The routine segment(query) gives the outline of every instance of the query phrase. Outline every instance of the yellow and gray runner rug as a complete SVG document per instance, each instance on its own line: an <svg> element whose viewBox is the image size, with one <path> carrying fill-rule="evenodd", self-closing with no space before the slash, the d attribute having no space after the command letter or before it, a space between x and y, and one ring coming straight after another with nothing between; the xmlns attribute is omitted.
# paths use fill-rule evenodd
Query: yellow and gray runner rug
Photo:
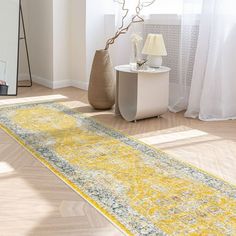
<svg viewBox="0 0 236 236"><path fill-rule="evenodd" d="M200 170L177 160L164 153L104 126L58 103L21 105L0 109L0 127L12 136L53 172L107 217L112 222L128 235L146 236L169 235L229 235L236 236L236 187L235 187Z"/></svg>

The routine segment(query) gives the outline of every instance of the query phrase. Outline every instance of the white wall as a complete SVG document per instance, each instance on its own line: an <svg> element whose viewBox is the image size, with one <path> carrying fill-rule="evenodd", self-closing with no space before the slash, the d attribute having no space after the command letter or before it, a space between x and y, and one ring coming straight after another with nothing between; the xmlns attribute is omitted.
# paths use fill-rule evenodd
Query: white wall
<svg viewBox="0 0 236 236"><path fill-rule="evenodd" d="M29 40L29 47L30 57L32 69L33 74L38 82L44 83L48 86L51 87L53 83L53 13L52 15L53 9L53 0L29 0L28 4L29 16L29 32L28 36Z"/></svg>
<svg viewBox="0 0 236 236"><path fill-rule="evenodd" d="M104 49L106 40L105 35L106 30L105 27L105 14L108 14L113 12L114 5L113 1L109 0L101 0L97 1L91 0L87 0L86 3L87 3L86 12L86 38L87 46L86 44L87 60L86 72L87 76L86 80L88 83L89 79L90 73L94 55L96 50Z"/></svg>
<svg viewBox="0 0 236 236"><path fill-rule="evenodd" d="M100 0L98 1L90 0L23 0L26 18L26 25L29 43L29 49L32 68L33 79L37 82L49 87L54 88L64 87L72 85L84 89L88 88L90 72L94 54L97 49L103 49L109 32L107 34L107 22L105 25L104 15L113 12L114 4L112 0ZM26 58L24 58L24 50L21 50L24 59L21 68L21 74L27 73L27 69ZM109 37L114 33L114 22L110 22L111 31Z"/></svg>
<svg viewBox="0 0 236 236"><path fill-rule="evenodd" d="M24 14L26 30L27 34L30 60L33 78L34 81L48 87L52 88L65 87L71 84L71 75L70 42L70 1L66 0L23 0L22 2ZM20 75L20 79L28 79L28 70L24 42L23 40L21 46Z"/></svg>
<svg viewBox="0 0 236 236"><path fill-rule="evenodd" d="M23 0L23 6L28 40L30 59L32 69L33 79L35 82L51 88L57 88L75 85L82 87L80 81L86 80L86 62L86 37L85 33L86 25L86 0ZM20 76L23 79L28 79L28 70L26 60L24 44L21 44Z"/></svg>
<svg viewBox="0 0 236 236"><path fill-rule="evenodd" d="M87 56L86 49L86 0L71 0L70 11L70 43L71 73L72 85L79 87L83 89L87 89L87 85L86 64L86 54Z"/></svg>
<svg viewBox="0 0 236 236"><path fill-rule="evenodd" d="M70 68L72 60L71 61L70 40L70 11L71 9L68 0L53 0L53 57L53 88L57 88L66 86L70 85L71 79L71 68Z"/></svg>

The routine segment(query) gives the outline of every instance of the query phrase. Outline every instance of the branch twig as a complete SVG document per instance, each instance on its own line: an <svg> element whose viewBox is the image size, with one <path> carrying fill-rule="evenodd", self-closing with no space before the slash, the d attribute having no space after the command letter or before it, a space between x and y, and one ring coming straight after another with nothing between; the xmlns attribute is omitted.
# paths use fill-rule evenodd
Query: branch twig
<svg viewBox="0 0 236 236"><path fill-rule="evenodd" d="M121 25L118 29L113 37L107 40L105 48L105 50L108 50L110 46L110 45L114 44L115 40L121 35L126 34L132 24L137 23L144 22L144 20L140 15L140 14L143 9L143 8L148 7L153 4L156 0L152 0L141 2L141 0L139 0L137 5L135 9L136 13L135 14L132 18L130 23L126 26L125 25L125 20L128 15L130 10L126 8L126 0L113 0L116 2L122 5L122 10L124 11L124 15L122 16Z"/></svg>

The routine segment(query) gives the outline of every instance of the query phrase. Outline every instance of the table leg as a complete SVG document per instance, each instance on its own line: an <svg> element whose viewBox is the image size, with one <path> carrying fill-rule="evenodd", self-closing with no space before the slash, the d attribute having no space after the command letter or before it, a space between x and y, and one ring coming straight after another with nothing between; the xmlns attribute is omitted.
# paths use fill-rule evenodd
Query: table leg
<svg viewBox="0 0 236 236"><path fill-rule="evenodd" d="M120 112L119 105L118 100L119 102L119 71L117 71L116 74L116 90L115 105L115 115L121 115Z"/></svg>

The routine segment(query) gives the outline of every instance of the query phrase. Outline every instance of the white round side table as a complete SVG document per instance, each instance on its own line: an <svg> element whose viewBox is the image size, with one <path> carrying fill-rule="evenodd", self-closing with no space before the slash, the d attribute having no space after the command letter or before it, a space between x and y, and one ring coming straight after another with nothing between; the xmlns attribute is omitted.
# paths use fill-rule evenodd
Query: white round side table
<svg viewBox="0 0 236 236"><path fill-rule="evenodd" d="M136 121L141 119L159 116L163 114L168 111L169 95L169 73L171 69L167 67L161 67L157 69L137 70L131 70L130 65L123 65L115 67L116 73L116 106L115 113L122 116L125 120L130 121Z"/></svg>

